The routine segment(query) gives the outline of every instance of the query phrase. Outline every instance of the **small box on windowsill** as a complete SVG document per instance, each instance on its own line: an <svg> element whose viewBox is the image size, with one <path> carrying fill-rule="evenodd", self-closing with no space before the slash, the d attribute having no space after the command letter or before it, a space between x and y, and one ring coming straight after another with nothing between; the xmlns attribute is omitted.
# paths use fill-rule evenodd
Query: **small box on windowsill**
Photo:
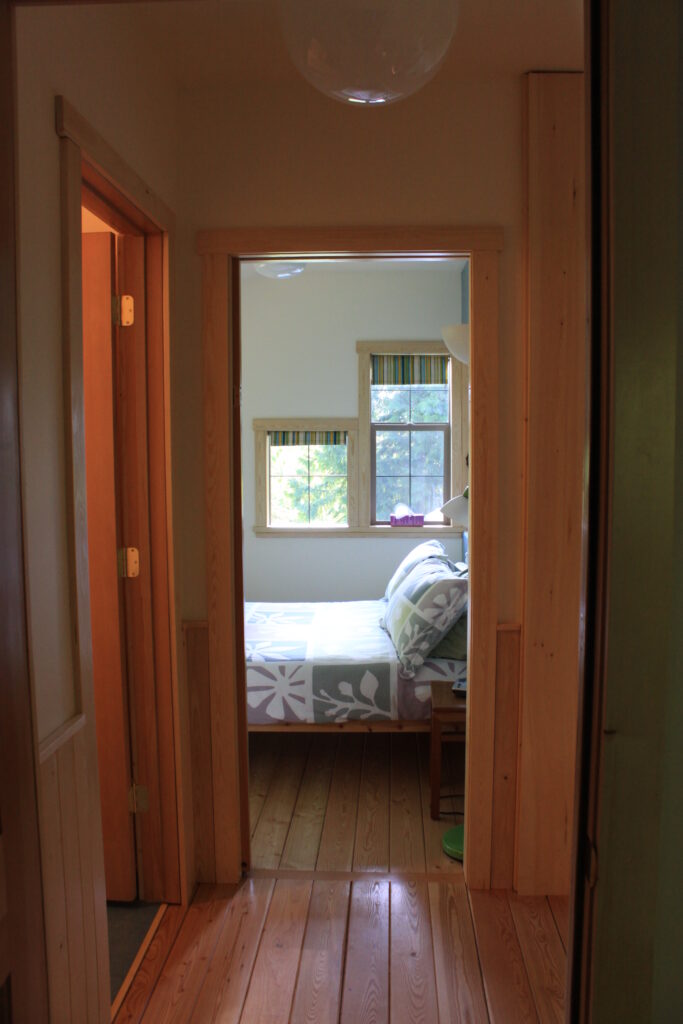
<svg viewBox="0 0 683 1024"><path fill-rule="evenodd" d="M399 516L391 514L390 519L390 525L393 527L422 527L424 524L424 514L406 514Z"/></svg>

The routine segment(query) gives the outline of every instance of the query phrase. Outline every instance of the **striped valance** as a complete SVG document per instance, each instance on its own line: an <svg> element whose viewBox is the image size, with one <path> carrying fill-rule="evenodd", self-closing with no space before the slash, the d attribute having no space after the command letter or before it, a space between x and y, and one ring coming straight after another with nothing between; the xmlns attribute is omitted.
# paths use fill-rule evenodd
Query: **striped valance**
<svg viewBox="0 0 683 1024"><path fill-rule="evenodd" d="M414 385L423 384L440 385L447 384L448 380L447 372L448 357L435 355L371 355L371 384L376 385Z"/></svg>
<svg viewBox="0 0 683 1024"><path fill-rule="evenodd" d="M268 431L270 446L318 445L345 445L347 441L347 431Z"/></svg>

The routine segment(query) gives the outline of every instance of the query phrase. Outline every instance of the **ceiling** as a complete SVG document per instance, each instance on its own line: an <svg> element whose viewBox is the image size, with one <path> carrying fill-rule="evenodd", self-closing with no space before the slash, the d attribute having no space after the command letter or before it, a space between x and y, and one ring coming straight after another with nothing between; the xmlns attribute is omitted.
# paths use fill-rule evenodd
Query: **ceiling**
<svg viewBox="0 0 683 1024"><path fill-rule="evenodd" d="M163 53L171 74L182 88L190 89L213 83L288 82L298 76L286 53L277 18L276 0L176 0L132 5L129 12L137 31L144 35L149 45ZM581 70L583 63L583 0L461 0L455 39L436 78L449 79L516 74L531 70Z"/></svg>

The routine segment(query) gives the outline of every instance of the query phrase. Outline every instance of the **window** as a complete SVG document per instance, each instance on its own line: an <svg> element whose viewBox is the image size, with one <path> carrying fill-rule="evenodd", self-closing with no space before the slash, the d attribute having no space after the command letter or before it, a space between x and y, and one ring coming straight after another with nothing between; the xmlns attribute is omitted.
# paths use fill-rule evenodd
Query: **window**
<svg viewBox="0 0 683 1024"><path fill-rule="evenodd" d="M448 383L448 357L435 355L371 355L370 415L371 431L371 523L387 524L398 503L409 506L413 512L427 515L438 510L450 494L450 395ZM444 518L439 512L431 521L444 522Z"/></svg>
<svg viewBox="0 0 683 1024"><path fill-rule="evenodd" d="M468 482L469 378L468 367L450 356L443 342L359 342L357 346L359 373L359 521L361 525L380 529L390 522L390 517L398 503L409 506L414 512L429 517L429 525L436 528L450 525L438 511L447 499L463 492Z"/></svg>
<svg viewBox="0 0 683 1024"><path fill-rule="evenodd" d="M256 529L298 529L307 530L339 528L343 529L355 523L355 498L357 434L357 421L352 419L308 420L254 420Z"/></svg>

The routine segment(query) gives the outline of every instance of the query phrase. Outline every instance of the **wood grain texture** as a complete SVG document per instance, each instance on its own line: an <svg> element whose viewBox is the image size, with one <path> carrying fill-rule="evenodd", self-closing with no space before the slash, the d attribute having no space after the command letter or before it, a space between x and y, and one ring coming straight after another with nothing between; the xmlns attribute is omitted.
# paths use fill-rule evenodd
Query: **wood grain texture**
<svg viewBox="0 0 683 1024"><path fill-rule="evenodd" d="M64 861L62 846L62 824L60 808L59 777L57 759L55 755L40 766L40 807L43 883L46 898L45 913L45 936L48 953L47 970L51 1013L59 1020L71 1020L71 998L69 976L69 951L67 935L67 922Z"/></svg>
<svg viewBox="0 0 683 1024"><path fill-rule="evenodd" d="M16 82L14 16L10 0L0 0L0 12L0 264L0 391L2 407L0 422L0 531L3 547L0 574L0 744L3 765L0 775L0 804L3 856L10 884L5 894L7 901L0 931L0 973L11 970L12 1010L15 1020L45 1020L48 1012L48 979L45 953L46 925L44 920L38 799L40 783L35 754L35 738L28 657L19 426L16 216Z"/></svg>
<svg viewBox="0 0 683 1024"><path fill-rule="evenodd" d="M388 882L378 880L356 881L352 888L349 917L345 972L340 1020L342 1024L389 1024L389 947L390 891Z"/></svg>
<svg viewBox="0 0 683 1024"><path fill-rule="evenodd" d="M445 744L442 773L442 790L447 794L441 797L440 805L442 816L438 821L431 818L430 799L431 795L429 761L429 745L426 735L418 738L419 783L420 787L426 871L430 873L439 872L449 875L453 874L462 875L463 871L462 863L449 857L444 853L442 843L444 831L463 820L461 815L455 815L455 811L462 811L462 798L454 798L452 794L458 789L462 792L464 785L464 773L458 779L451 767L457 762L446 755L450 747L457 744Z"/></svg>
<svg viewBox="0 0 683 1024"><path fill-rule="evenodd" d="M197 999L225 919L229 902L236 892L236 887L220 887L200 886L191 906L188 910L173 947L164 965L144 1015L145 1024L186 1024Z"/></svg>
<svg viewBox="0 0 683 1024"><path fill-rule="evenodd" d="M310 749L279 868L288 869L312 870L316 865L327 804L331 778L336 754L337 740L333 737L322 736L313 738Z"/></svg>
<svg viewBox="0 0 683 1024"><path fill-rule="evenodd" d="M538 1018L523 958L506 894L501 892L469 892L470 904L491 1024L536 1024Z"/></svg>
<svg viewBox="0 0 683 1024"><path fill-rule="evenodd" d="M239 256L299 256L308 255L353 256L358 254L382 256L403 255L461 255L477 250L501 250L503 245L503 230L496 227L379 226L375 227L297 227L220 229L197 232L197 252L202 253L218 253Z"/></svg>
<svg viewBox="0 0 683 1024"><path fill-rule="evenodd" d="M296 987L289 1024L336 1024L339 1018L346 932L349 907L350 882L316 882L313 886Z"/></svg>
<svg viewBox="0 0 683 1024"><path fill-rule="evenodd" d="M213 783L211 745L211 705L208 646L208 631L205 627L195 628L188 623L183 630L186 653L186 673L190 719L194 845L196 877L198 881L208 883L216 882Z"/></svg>
<svg viewBox="0 0 683 1024"><path fill-rule="evenodd" d="M389 871L389 817L390 795L390 736L367 737L364 748L359 793L353 864L354 870Z"/></svg>
<svg viewBox="0 0 683 1024"><path fill-rule="evenodd" d="M568 893L574 799L579 663L583 469L586 440L585 423L586 366L585 345L585 220L583 78L580 74L537 74L527 75L528 167L527 181L528 313L528 400L525 582L516 869L515 887L521 894Z"/></svg>
<svg viewBox="0 0 683 1024"><path fill-rule="evenodd" d="M181 927L187 908L177 905L168 905L138 970L114 1019L113 1024L140 1024L162 969Z"/></svg>
<svg viewBox="0 0 683 1024"><path fill-rule="evenodd" d="M470 567L468 628L470 657L468 667L466 805L478 812L468 816L465 831L465 878L473 889L486 889L490 887L491 861L495 703L495 648L498 607L498 389L499 273L497 252L474 252L471 261L471 337L470 360L471 402L469 563Z"/></svg>
<svg viewBox="0 0 683 1024"><path fill-rule="evenodd" d="M235 518L239 514L234 505L233 470L234 455L232 441L233 408L232 379L232 354L229 350L229 308L231 289L229 260L225 255L204 257L202 304L205 505L206 525L207 585L214 806L221 809L215 816L216 875L220 882L237 882L240 876L243 852L242 827L234 827L242 818L241 779L241 747L246 747L246 735L241 735L238 710L237 681L243 674L236 666L238 599L241 607L242 596L234 591L236 571L233 537Z"/></svg>
<svg viewBox="0 0 683 1024"><path fill-rule="evenodd" d="M312 888L312 883L282 880L277 882L271 901L241 1018L239 1024L287 1024L289 1018L296 981Z"/></svg>
<svg viewBox="0 0 683 1024"><path fill-rule="evenodd" d="M556 896L550 895L548 900L564 949L568 952L569 942L569 897L565 896Z"/></svg>
<svg viewBox="0 0 683 1024"><path fill-rule="evenodd" d="M495 889L511 889L513 885L517 791L518 729L520 670L521 626L514 626L510 628L499 626L497 630L496 652L495 728L494 777L492 836L491 887Z"/></svg>
<svg viewBox="0 0 683 1024"><path fill-rule="evenodd" d="M465 883L461 882L429 883L429 892L439 1014L439 1019L444 1022L477 1024L488 1019L480 967Z"/></svg>
<svg viewBox="0 0 683 1024"><path fill-rule="evenodd" d="M259 944L275 883L270 879L253 879L243 882L228 907L223 927L206 974L205 980L191 1018L195 1024L237 1024L240 1018Z"/></svg>
<svg viewBox="0 0 683 1024"><path fill-rule="evenodd" d="M566 956L547 899L543 897L523 897L510 893L508 898L540 1021L565 1024L565 980Z"/></svg>
<svg viewBox="0 0 683 1024"><path fill-rule="evenodd" d="M391 793L390 816L390 867L425 872L425 850L422 820L423 816L418 767L416 742L413 736L392 736L391 747Z"/></svg>
<svg viewBox="0 0 683 1024"><path fill-rule="evenodd" d="M318 870L350 870L353 862L357 806L363 746L363 737L356 735L340 736L330 787L325 818L316 865Z"/></svg>
<svg viewBox="0 0 683 1024"><path fill-rule="evenodd" d="M310 738L296 736L282 752L277 764L274 777L267 796L252 839L252 863L255 868L277 868L280 862L295 806L307 758Z"/></svg>
<svg viewBox="0 0 683 1024"><path fill-rule="evenodd" d="M147 349L147 418L152 622L154 641L154 663L162 844L164 901L179 902L181 898L181 877L179 832L182 795L176 761L176 742L177 676L174 655L175 629L175 598L173 564L172 481L170 477L171 439L169 321L167 306L169 285L169 270L165 253L169 241L160 232L145 237L145 294Z"/></svg>
<svg viewBox="0 0 683 1024"><path fill-rule="evenodd" d="M250 834L253 835L258 823L281 752L282 742L279 734L272 734L265 738L263 734L256 733L249 736L249 755L250 759L249 790Z"/></svg>
<svg viewBox="0 0 683 1024"><path fill-rule="evenodd" d="M151 944L154 939L163 919L168 906L167 904L161 904L158 909L137 951L122 983L111 1004L110 1015L111 1020L115 1020L118 1013L125 1000L129 990L137 977L138 972L141 968Z"/></svg>
<svg viewBox="0 0 683 1024"><path fill-rule="evenodd" d="M431 1024L438 1019L438 1010L428 891L425 882L398 883L392 881L391 888L390 1003L392 1024Z"/></svg>
<svg viewBox="0 0 683 1024"><path fill-rule="evenodd" d="M101 806L107 897L112 900L135 900L137 893L137 870L133 821L128 804L131 775L128 694L125 653L122 641L122 595L117 563L118 534L115 459L115 394L112 313L112 297L115 292L114 234L103 232L82 235L83 359L89 574L93 672Z"/></svg>

